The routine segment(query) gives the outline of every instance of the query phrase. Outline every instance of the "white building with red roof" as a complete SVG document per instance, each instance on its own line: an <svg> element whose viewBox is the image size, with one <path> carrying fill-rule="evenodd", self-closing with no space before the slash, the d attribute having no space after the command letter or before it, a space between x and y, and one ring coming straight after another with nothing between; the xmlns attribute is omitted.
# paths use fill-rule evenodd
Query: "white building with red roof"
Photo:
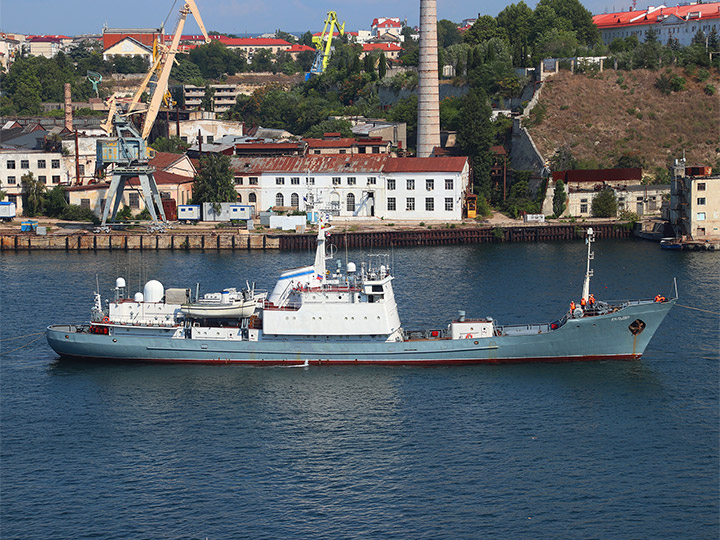
<svg viewBox="0 0 720 540"><path fill-rule="evenodd" d="M671 39L676 40L682 46L689 46L698 31L702 31L707 36L714 30L720 34L720 2L713 3L667 6L653 6L643 10L628 11L594 15L593 21L599 29L603 40L607 44L618 38L623 39L635 35L640 42L644 41L646 32L652 28L657 32L659 41L664 44Z"/></svg>
<svg viewBox="0 0 720 540"><path fill-rule="evenodd" d="M252 205L259 211L274 207L288 207L303 211L317 210L331 213L338 218L378 218L417 221L454 221L462 219L466 195L470 184L469 162L466 157L396 158L385 155L337 155L322 155L248 158L232 157L232 164L239 203Z"/></svg>
<svg viewBox="0 0 720 540"><path fill-rule="evenodd" d="M381 17L373 19L371 26L371 34L374 39L382 39L391 38L396 41L402 41L402 38L401 34L403 25L400 19L396 17Z"/></svg>
<svg viewBox="0 0 720 540"><path fill-rule="evenodd" d="M362 47L361 59L377 51L383 53L387 59L398 59L403 49L398 43L364 43Z"/></svg>
<svg viewBox="0 0 720 540"><path fill-rule="evenodd" d="M267 50L274 55L280 52L288 51L292 47L290 43L282 39L270 38L232 38L224 36L211 36L212 39L216 39L223 43L227 48L232 49L241 50L244 54L247 60L250 61L256 52L263 50Z"/></svg>

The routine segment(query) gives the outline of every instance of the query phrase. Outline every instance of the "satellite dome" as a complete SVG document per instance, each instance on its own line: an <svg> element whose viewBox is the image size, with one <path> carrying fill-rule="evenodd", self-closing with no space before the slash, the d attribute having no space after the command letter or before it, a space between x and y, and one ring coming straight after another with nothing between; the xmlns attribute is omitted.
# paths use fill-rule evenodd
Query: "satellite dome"
<svg viewBox="0 0 720 540"><path fill-rule="evenodd" d="M136 292L134 296L134 301L139 303L143 302L144 298L143 293L139 292Z"/></svg>
<svg viewBox="0 0 720 540"><path fill-rule="evenodd" d="M122 277L118 277L116 280L116 288L124 288L126 287L126 283L124 278Z"/></svg>
<svg viewBox="0 0 720 540"><path fill-rule="evenodd" d="M353 262L348 262L347 265L347 271L348 273L352 273L356 272L356 264Z"/></svg>
<svg viewBox="0 0 720 540"><path fill-rule="evenodd" d="M146 283L144 289L144 297L146 302L161 302L164 295L164 287L159 281L155 280L151 280Z"/></svg>

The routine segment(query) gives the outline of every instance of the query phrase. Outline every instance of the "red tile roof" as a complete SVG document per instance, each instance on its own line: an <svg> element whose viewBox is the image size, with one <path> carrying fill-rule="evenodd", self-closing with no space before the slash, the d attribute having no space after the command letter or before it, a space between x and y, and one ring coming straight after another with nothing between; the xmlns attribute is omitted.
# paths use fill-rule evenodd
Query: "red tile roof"
<svg viewBox="0 0 720 540"><path fill-rule="evenodd" d="M154 157L149 161L149 164L159 170L165 169L176 163L185 157L183 154L179 154L166 152L156 152Z"/></svg>
<svg viewBox="0 0 720 540"><path fill-rule="evenodd" d="M388 51L400 51L404 49L401 46L395 43L368 43L362 45L362 50L365 52L377 50Z"/></svg>
<svg viewBox="0 0 720 540"><path fill-rule="evenodd" d="M407 157L403 158L388 158L387 163L383 172L462 172L468 162L468 157L442 157L410 158Z"/></svg>
<svg viewBox="0 0 720 540"><path fill-rule="evenodd" d="M237 175L256 175L264 173L286 173L311 174L341 172L369 172L373 173L388 172L409 172L413 173L432 172L461 173L467 165L468 158L464 157L399 158L392 158L385 155L317 155L302 157L297 156L277 157L263 157L253 158L235 157L231 158L232 168Z"/></svg>
<svg viewBox="0 0 720 540"><path fill-rule="evenodd" d="M315 49L306 45L300 44L293 44L290 48L285 51L288 52L292 53L299 52L310 51L314 52L316 50Z"/></svg>
<svg viewBox="0 0 720 540"><path fill-rule="evenodd" d="M593 16L593 22L601 29L607 29L631 26L654 24L660 22L665 18L673 15L685 20L699 20L720 18L720 2L714 2L714 3L664 7L658 7L651 10L642 10L619 12L605 14L601 14Z"/></svg>
<svg viewBox="0 0 720 540"><path fill-rule="evenodd" d="M387 155L355 155L351 156L345 155L319 155L303 157L269 157L251 158L235 157L231 158L233 171L237 174L257 175L263 173L296 173L300 174L342 172L381 172L387 159Z"/></svg>

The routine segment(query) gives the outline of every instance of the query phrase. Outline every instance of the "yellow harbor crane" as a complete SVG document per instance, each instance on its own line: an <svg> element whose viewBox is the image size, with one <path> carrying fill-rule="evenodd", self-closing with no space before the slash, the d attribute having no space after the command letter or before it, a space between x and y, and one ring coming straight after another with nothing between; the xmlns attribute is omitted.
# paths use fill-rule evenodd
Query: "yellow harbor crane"
<svg viewBox="0 0 720 540"><path fill-rule="evenodd" d="M149 153L147 147L147 139L151 131L162 103L168 90L168 82L188 13L192 13L207 43L210 39L200 16L195 0L184 0L170 47L160 44L160 50L154 59L153 64L137 90L133 99L125 113L119 113L115 94L109 101L109 116L103 128L111 137L99 139L97 143L98 169L114 166L105 204L100 230L109 231L108 219L114 221L127 181L134 177L138 178L146 206L152 217L154 230L164 231L167 224L160 195L154 177L154 168L149 165ZM155 76L148 109L136 110L140 97L148 87ZM145 116L141 132L136 131L128 116L144 111ZM161 224L155 210L156 205L160 213Z"/></svg>
<svg viewBox="0 0 720 540"><path fill-rule="evenodd" d="M312 39L316 49L316 55L309 73L319 74L323 73L326 69L330 59L332 48L332 43L334 35L334 30L337 29L339 36L344 35L345 21L341 25L338 21L337 15L335 11L328 11L322 34L319 36L314 36Z"/></svg>

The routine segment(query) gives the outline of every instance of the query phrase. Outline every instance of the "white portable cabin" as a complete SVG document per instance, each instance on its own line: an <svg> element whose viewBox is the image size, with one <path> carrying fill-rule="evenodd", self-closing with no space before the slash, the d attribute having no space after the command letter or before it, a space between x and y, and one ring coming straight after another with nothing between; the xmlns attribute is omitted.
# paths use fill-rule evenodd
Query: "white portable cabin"
<svg viewBox="0 0 720 540"><path fill-rule="evenodd" d="M177 216L179 221L199 221L201 216L200 215L200 205L179 205L177 208L178 211Z"/></svg>
<svg viewBox="0 0 720 540"><path fill-rule="evenodd" d="M220 222L225 222L233 220L239 220L246 221L252 219L253 210L253 206L249 205L241 205L233 203L219 203L220 208L218 212L215 211L215 205L212 203L203 203L203 221Z"/></svg>
<svg viewBox="0 0 720 540"><path fill-rule="evenodd" d="M0 201L0 218L4 221L10 221L16 217L16 207L15 203L6 201Z"/></svg>

